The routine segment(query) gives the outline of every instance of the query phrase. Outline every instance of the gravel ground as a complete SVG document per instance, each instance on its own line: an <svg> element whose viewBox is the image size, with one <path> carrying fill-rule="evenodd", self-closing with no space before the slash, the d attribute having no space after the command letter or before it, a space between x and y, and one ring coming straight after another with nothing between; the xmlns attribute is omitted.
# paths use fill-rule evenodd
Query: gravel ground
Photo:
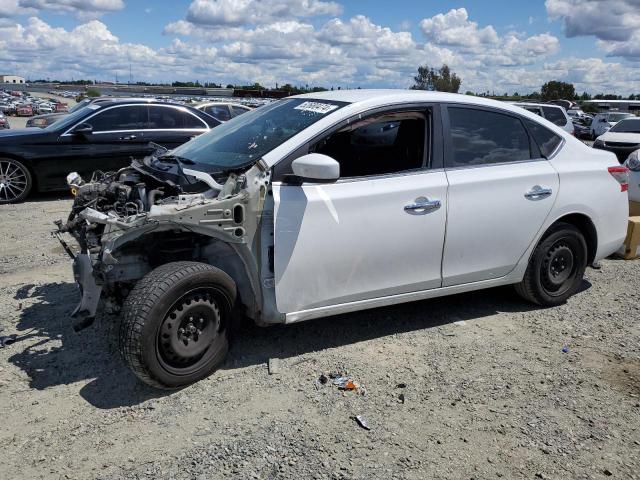
<svg viewBox="0 0 640 480"><path fill-rule="evenodd" d="M65 216L71 201L48 196L20 205L2 207L0 229L0 325L6 334L19 334L18 341L0 350L0 478L23 479L93 478L106 479L320 478L561 479L640 478L640 334L638 319L640 261L604 260L601 271L589 269L581 292L563 306L551 309L532 308L504 288L340 316L287 327L251 328L237 331L227 363L211 378L178 392L159 392L141 385L125 368L115 352L113 321L104 319L77 335L68 317L78 298L67 259L49 233L53 220ZM343 372L360 385L358 393L318 382L322 373ZM267 361L280 358L280 373L268 374ZM372 430L362 429L352 417L361 415Z"/></svg>

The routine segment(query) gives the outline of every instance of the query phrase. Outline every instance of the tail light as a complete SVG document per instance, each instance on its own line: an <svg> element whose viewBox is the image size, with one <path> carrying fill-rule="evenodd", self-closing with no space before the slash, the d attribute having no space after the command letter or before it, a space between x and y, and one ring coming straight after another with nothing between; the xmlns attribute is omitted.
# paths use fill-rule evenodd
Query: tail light
<svg viewBox="0 0 640 480"><path fill-rule="evenodd" d="M615 166L613 167L609 167L608 170L609 172L620 185L621 189L621 192L625 192L628 190L629 176L629 171L627 167L621 166Z"/></svg>

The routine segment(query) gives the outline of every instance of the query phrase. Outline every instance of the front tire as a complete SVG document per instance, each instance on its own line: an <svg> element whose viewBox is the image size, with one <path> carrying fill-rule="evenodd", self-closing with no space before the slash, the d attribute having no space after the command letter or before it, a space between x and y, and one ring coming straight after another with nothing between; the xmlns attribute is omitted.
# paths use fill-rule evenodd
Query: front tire
<svg viewBox="0 0 640 480"><path fill-rule="evenodd" d="M236 296L236 287L234 281L220 269L204 263L184 261L165 264L152 271L139 281L126 299L123 309L119 343L121 353L125 362L139 379L155 388L174 389L194 383L210 375L225 359L229 347L228 336L232 309Z"/></svg>
<svg viewBox="0 0 640 480"><path fill-rule="evenodd" d="M562 304L579 289L587 264L587 246L583 235L574 225L561 222L552 226L540 242L534 251L522 281L515 286L517 293L525 299L542 306L554 306Z"/></svg>
<svg viewBox="0 0 640 480"><path fill-rule="evenodd" d="M23 201L29 194L33 186L33 180L29 169L23 164L17 160L6 158L0 158L0 205L5 204L18 203Z"/></svg>

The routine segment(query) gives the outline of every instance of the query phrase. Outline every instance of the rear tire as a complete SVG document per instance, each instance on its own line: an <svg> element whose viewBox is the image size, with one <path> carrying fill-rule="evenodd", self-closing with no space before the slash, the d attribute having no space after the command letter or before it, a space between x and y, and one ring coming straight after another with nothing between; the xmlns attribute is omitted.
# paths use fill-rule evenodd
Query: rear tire
<svg viewBox="0 0 640 480"><path fill-rule="evenodd" d="M534 251L531 257L523 279L520 283L515 285L517 293L525 299L542 306L554 306L562 304L579 289L587 264L587 246L583 234L574 226L565 222L560 222L551 226Z"/></svg>
<svg viewBox="0 0 640 480"><path fill-rule="evenodd" d="M33 185L33 181L32 176L28 168L18 160L6 158L0 158L0 205L5 204L18 203L24 201L32 189Z"/></svg>
<svg viewBox="0 0 640 480"><path fill-rule="evenodd" d="M125 362L139 379L155 388L170 389L180 388L205 378L215 371L225 358L228 350L228 335L232 310L236 295L235 282L223 271L208 264L184 261L165 264L152 271L139 281L126 299L123 308L119 342L120 351Z"/></svg>

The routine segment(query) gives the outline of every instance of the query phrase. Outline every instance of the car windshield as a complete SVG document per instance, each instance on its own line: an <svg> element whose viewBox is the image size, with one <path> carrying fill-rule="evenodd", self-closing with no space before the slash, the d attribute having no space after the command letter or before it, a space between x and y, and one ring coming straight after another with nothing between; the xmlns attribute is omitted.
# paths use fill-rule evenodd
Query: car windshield
<svg viewBox="0 0 640 480"><path fill-rule="evenodd" d="M187 159L198 164L210 165L222 170L240 168L253 164L264 155L306 128L345 105L345 102L331 102L324 100L317 100L296 98L278 101L246 113L227 122L173 150L171 156Z"/></svg>
<svg viewBox="0 0 640 480"><path fill-rule="evenodd" d="M633 133L640 133L640 119L627 119L619 122L609 130L610 132Z"/></svg>
<svg viewBox="0 0 640 480"><path fill-rule="evenodd" d="M611 122L619 122L619 121L629 117L633 115L629 113L610 113L608 116L608 121Z"/></svg>
<svg viewBox="0 0 640 480"><path fill-rule="evenodd" d="M86 106L82 108L57 121L45 128L45 130L56 130L70 127L71 126L78 121L83 118L96 109L91 106Z"/></svg>

